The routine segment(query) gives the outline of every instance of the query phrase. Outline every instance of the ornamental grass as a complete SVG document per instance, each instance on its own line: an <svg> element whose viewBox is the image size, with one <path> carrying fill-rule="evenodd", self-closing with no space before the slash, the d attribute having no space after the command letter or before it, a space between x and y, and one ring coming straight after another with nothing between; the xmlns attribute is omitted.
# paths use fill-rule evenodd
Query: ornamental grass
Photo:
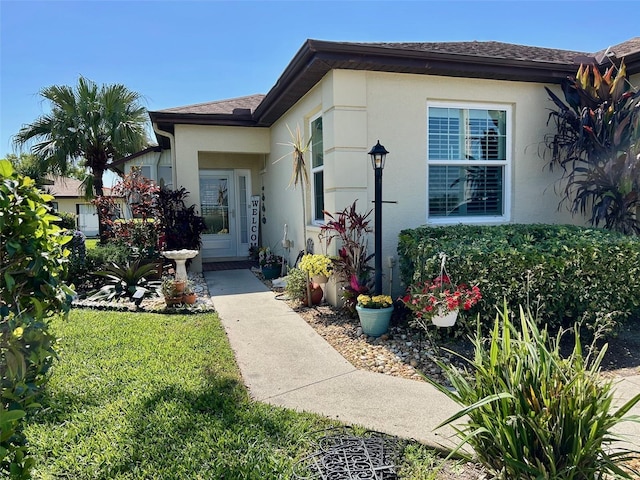
<svg viewBox="0 0 640 480"><path fill-rule="evenodd" d="M431 381L437 388L464 408L439 426L451 424L465 416L466 423L454 427L461 441L456 451L466 444L472 447L479 461L499 479L543 479L566 480L613 478L634 478L623 464L633 458L629 450L618 448L612 450L612 442L619 440L611 430L622 421L638 421L625 415L640 399L640 393L614 412L613 407L613 381L600 376L600 366L606 347L594 358L590 353L583 357L579 333L576 328L572 353L563 359L560 350L560 335L554 339L549 338L546 330L540 330L532 316L521 309L519 327L512 322L506 305L496 320L491 337L486 342L478 333L473 340L475 351L474 358L467 359L469 367L461 370L451 365L439 364L453 387L452 391Z"/></svg>

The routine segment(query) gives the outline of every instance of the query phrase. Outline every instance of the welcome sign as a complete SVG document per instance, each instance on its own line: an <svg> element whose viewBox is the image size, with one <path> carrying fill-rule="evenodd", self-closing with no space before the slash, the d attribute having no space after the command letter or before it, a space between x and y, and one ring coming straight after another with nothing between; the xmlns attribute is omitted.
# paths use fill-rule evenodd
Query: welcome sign
<svg viewBox="0 0 640 480"><path fill-rule="evenodd" d="M258 246L259 232L259 223L260 201L260 195L255 195L251 197L250 202L249 229L250 235L249 240L250 246Z"/></svg>

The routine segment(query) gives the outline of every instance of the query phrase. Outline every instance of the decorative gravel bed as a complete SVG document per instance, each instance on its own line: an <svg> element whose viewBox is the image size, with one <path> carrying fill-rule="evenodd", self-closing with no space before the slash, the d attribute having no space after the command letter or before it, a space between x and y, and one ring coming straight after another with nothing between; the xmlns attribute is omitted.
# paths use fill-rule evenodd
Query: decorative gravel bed
<svg viewBox="0 0 640 480"><path fill-rule="evenodd" d="M72 306L79 307L108 310L131 311L144 311L158 313L200 313L214 310L213 304L205 281L202 274L188 272L188 278L192 283L194 291L197 295L196 303L192 305L181 305L169 308L166 306L163 295L155 295L143 298L139 305L133 302L127 301L94 301L79 298L73 301Z"/></svg>
<svg viewBox="0 0 640 480"><path fill-rule="evenodd" d="M271 281L262 281L273 290L277 298L285 302L352 365L357 368L418 381L425 381L424 375L441 384L448 384L441 370L435 362L436 358L445 363L465 364L462 360L455 355L434 344L424 332L404 326L391 326L387 333L377 338L363 334L357 318L350 318L343 310L327 304L311 307L306 307L300 302L289 299L282 289L272 287ZM471 352L469 343L458 339L458 341L447 343L446 347L467 356Z"/></svg>

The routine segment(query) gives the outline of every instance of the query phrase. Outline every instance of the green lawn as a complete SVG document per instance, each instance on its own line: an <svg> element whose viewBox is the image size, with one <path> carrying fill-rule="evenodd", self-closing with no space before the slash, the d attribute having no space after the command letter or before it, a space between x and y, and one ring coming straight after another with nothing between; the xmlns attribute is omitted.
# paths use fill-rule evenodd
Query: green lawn
<svg viewBox="0 0 640 480"><path fill-rule="evenodd" d="M42 402L45 408L30 419L26 431L37 460L34 478L39 479L259 479L289 478L295 461L313 450L311 433L335 424L324 418L254 402L249 399L224 332L215 314L185 315L137 314L73 309L68 320L54 320L53 330L60 339L59 356ZM421 465L405 465L406 478L428 478L424 466L434 458L423 446L413 445L406 452Z"/></svg>
<svg viewBox="0 0 640 480"><path fill-rule="evenodd" d="M294 461L307 447L306 433L326 427L330 422L320 417L302 414L250 401L240 379L237 367L223 331L215 315L168 315L115 313L74 309L68 321L55 321L54 330L61 339L60 360L56 365L43 402L48 408L30 421L26 431L38 461L34 478L113 479L243 479L286 478Z"/></svg>

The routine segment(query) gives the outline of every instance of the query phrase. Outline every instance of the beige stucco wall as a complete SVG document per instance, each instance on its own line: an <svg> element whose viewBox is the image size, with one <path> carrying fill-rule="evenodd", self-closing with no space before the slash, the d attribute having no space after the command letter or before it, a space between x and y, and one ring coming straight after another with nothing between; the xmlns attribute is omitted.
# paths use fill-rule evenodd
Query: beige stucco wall
<svg viewBox="0 0 640 480"><path fill-rule="evenodd" d="M76 204L85 202L79 198L78 199L70 198L62 198L56 197L54 201L58 203L58 211L68 213L75 215L77 214L76 209Z"/></svg>
<svg viewBox="0 0 640 480"><path fill-rule="evenodd" d="M219 127L192 125L175 125L175 170L176 188L185 187L190 193L190 198L193 204L199 205L199 168L249 168L252 172L252 189L256 193L256 185L259 180L259 170L264 160L264 156L270 152L270 143L269 130L265 128ZM197 256L191 266L193 271L202 271L202 257ZM216 165L218 159L221 163Z"/></svg>
<svg viewBox="0 0 640 480"><path fill-rule="evenodd" d="M359 208L363 212L371 208L374 195L374 175L367 153L378 139L390 151L383 177L383 200L398 202L383 204L383 263L385 267L384 291L398 293L398 271L390 272L386 267L386 257L396 256L398 232L427 223L427 199L426 130L427 102L431 100L465 103L473 102L509 105L512 109L512 154L510 223L584 223L583 218L573 218L563 209L558 211L559 197L553 192L558 173L550 173L539 153L547 127L548 108L552 107L542 84L358 71L332 71L271 128L272 152L268 159L265 174L267 223L264 227L264 243L277 247L285 223L289 224L289 235L295 242L290 256L292 262L303 243L300 191L286 188L291 172L290 147L281 145L291 139L286 126L301 125L307 140L309 118L322 111L325 173L325 208L332 213L341 210L357 199ZM311 226L307 235L314 240L318 252L317 227ZM307 196L307 219L310 214L310 198ZM392 288L389 283L392 272L395 282ZM369 246L373 252L373 238Z"/></svg>

